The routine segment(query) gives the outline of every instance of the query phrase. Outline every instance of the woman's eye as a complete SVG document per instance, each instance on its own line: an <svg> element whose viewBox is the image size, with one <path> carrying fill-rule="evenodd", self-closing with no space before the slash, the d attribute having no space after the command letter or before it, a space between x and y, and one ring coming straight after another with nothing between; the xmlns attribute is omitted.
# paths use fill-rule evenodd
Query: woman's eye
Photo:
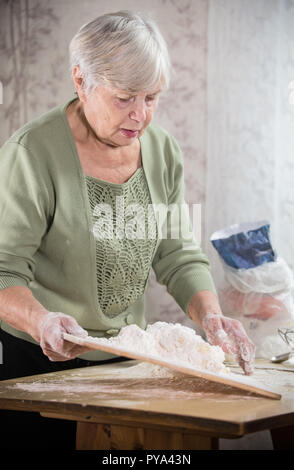
<svg viewBox="0 0 294 470"><path fill-rule="evenodd" d="M117 106L124 108L126 108L130 103L132 99L131 97L126 98L117 96L116 98L116 102Z"/></svg>
<svg viewBox="0 0 294 470"><path fill-rule="evenodd" d="M119 102L122 103L128 103L134 101L135 97L134 96L131 96L127 97L117 97Z"/></svg>
<svg viewBox="0 0 294 470"><path fill-rule="evenodd" d="M122 97L117 96L117 100L119 104L123 105L127 105L130 103L134 102L136 100L136 96ZM146 105L150 105L155 101L156 97L157 96L150 95L152 96L146 96L145 98L145 102L148 104Z"/></svg>
<svg viewBox="0 0 294 470"><path fill-rule="evenodd" d="M154 101L155 99L155 97L154 96L150 96L148 97L147 95L146 100L149 104L150 103Z"/></svg>

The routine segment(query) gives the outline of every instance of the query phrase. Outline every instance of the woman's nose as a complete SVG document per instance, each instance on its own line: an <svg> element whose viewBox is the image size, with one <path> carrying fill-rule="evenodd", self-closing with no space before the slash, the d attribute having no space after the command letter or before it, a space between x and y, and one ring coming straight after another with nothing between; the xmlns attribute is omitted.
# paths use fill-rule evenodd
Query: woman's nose
<svg viewBox="0 0 294 470"><path fill-rule="evenodd" d="M130 118L139 122L145 121L146 117L146 105L145 101L135 102L130 114Z"/></svg>

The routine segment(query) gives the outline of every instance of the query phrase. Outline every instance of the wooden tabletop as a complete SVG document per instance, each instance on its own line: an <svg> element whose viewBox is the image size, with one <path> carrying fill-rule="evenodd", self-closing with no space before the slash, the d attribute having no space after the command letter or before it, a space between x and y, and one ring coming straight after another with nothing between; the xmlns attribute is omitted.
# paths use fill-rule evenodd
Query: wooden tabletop
<svg viewBox="0 0 294 470"><path fill-rule="evenodd" d="M282 400L264 398L224 385L193 377L164 378L140 376L137 361L128 361L121 363L77 369L10 380L0 382L0 408L39 412L45 416L60 417L85 422L123 424L156 428L192 430L204 435L211 435L221 438L229 438L241 436L247 433L287 426L294 424L294 367L257 360L254 376L262 385L282 394ZM230 365L232 372L242 373L237 366Z"/></svg>

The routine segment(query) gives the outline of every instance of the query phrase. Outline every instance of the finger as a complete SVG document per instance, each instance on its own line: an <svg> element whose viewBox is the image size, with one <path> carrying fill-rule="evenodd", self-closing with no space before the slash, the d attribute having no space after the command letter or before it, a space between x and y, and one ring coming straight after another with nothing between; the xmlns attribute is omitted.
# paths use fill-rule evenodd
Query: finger
<svg viewBox="0 0 294 470"><path fill-rule="evenodd" d="M62 333L60 332L55 331L53 335L50 330L41 338L40 345L43 350L53 351L58 354L62 353L63 347L63 342Z"/></svg>
<svg viewBox="0 0 294 470"><path fill-rule="evenodd" d="M237 320L234 320L228 323L225 319L224 323L224 327L228 333L228 334L234 343L241 356L245 361L250 360L255 349L255 347L251 340L248 337L244 327L243 327L242 323Z"/></svg>
<svg viewBox="0 0 294 470"><path fill-rule="evenodd" d="M243 358L241 353L240 350L231 355L235 358L234 359L240 366L242 368L246 375L249 375L253 373L254 369L254 356L250 356L246 354L245 357L246 359Z"/></svg>
<svg viewBox="0 0 294 470"><path fill-rule="evenodd" d="M208 314L208 316L207 314L203 320L202 325L202 326L204 330L208 341L212 344L219 345L224 341L227 336L227 335L223 329L222 326L221 320L219 316L214 314Z"/></svg>
<svg viewBox="0 0 294 470"><path fill-rule="evenodd" d="M208 314L203 321L203 327L207 337L208 342L213 345L221 347L224 352L231 355L235 357L237 353L237 349L231 340L226 332L223 327L222 318L221 316L213 314Z"/></svg>
<svg viewBox="0 0 294 470"><path fill-rule="evenodd" d="M68 342L64 342L64 345L62 350L61 353L69 358L73 357L75 356L76 346L71 343L72 344L68 345Z"/></svg>
<svg viewBox="0 0 294 470"><path fill-rule="evenodd" d="M247 362L252 361L253 351L253 349L249 342L242 342L244 343L240 343L240 353L243 360Z"/></svg>
<svg viewBox="0 0 294 470"><path fill-rule="evenodd" d="M236 356L236 360L242 368L246 375L252 374L254 367L255 346L248 337L238 330L237 329L236 336L236 341L238 349Z"/></svg>
<svg viewBox="0 0 294 470"><path fill-rule="evenodd" d="M50 361L55 362L62 362L68 360L69 358L61 354L57 353L56 352L49 349L43 349L44 356L45 355L46 355Z"/></svg>
<svg viewBox="0 0 294 470"><path fill-rule="evenodd" d="M241 366L243 370L246 375L251 375L254 371L254 362L248 361L244 361L240 358L239 362L240 368Z"/></svg>
<svg viewBox="0 0 294 470"><path fill-rule="evenodd" d="M245 374L249 374L253 372L254 352L255 348L253 344L249 339L242 324L237 320L214 314L208 314L204 319L203 326L209 342L214 345L220 346L224 352L231 355L234 359L244 370Z"/></svg>
<svg viewBox="0 0 294 470"><path fill-rule="evenodd" d="M230 355L234 358L236 359L238 356L238 351L236 346L229 340L228 340L221 345L220 345L222 349L225 353Z"/></svg>
<svg viewBox="0 0 294 470"><path fill-rule="evenodd" d="M89 351L90 349L86 347L70 343L66 341L64 341L64 345L62 349L58 351L53 351L56 352L62 356L66 357L68 359L72 359L85 352L85 351Z"/></svg>
<svg viewBox="0 0 294 470"><path fill-rule="evenodd" d="M254 361L255 351L255 347L253 343L248 337L247 335L243 336L240 335L239 342L239 352L240 356L244 362L251 363L255 362Z"/></svg>
<svg viewBox="0 0 294 470"><path fill-rule="evenodd" d="M74 318L68 316L64 316L62 319L62 325L65 329L67 333L71 334L76 336L87 337L88 335L87 331L82 328L76 321Z"/></svg>
<svg viewBox="0 0 294 470"><path fill-rule="evenodd" d="M87 352L91 351L91 349L90 348L77 345L74 345L74 346L71 351L65 351L61 353L54 351L49 348L44 349L43 352L51 361L58 362L71 360Z"/></svg>
<svg viewBox="0 0 294 470"><path fill-rule="evenodd" d="M84 346L76 345L75 345L74 349L69 353L75 357L80 356L80 355L90 351L92 351L92 349Z"/></svg>

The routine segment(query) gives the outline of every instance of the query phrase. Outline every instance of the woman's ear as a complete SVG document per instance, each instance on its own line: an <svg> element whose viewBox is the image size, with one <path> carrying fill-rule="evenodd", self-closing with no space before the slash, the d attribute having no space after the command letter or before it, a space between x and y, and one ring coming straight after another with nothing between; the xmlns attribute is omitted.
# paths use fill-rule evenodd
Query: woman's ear
<svg viewBox="0 0 294 470"><path fill-rule="evenodd" d="M80 101L85 102L86 98L85 89L85 84L83 76L79 66L74 66L73 68L72 75L75 88Z"/></svg>

